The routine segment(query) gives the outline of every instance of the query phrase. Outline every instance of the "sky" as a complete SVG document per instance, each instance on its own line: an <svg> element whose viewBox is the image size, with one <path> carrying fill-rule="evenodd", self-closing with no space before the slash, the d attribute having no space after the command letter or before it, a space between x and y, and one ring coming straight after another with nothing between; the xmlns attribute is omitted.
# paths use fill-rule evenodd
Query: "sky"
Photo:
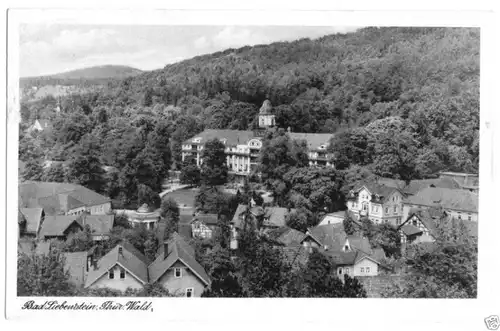
<svg viewBox="0 0 500 331"><path fill-rule="evenodd" d="M30 25L20 25L20 77L45 75L59 73L71 70L100 65L125 65L144 70L151 70L195 56L248 45L264 44L279 41L289 41L307 37L313 39L329 34L353 32L357 27L337 26L324 27L298 26L162 26L115 25Z"/></svg>

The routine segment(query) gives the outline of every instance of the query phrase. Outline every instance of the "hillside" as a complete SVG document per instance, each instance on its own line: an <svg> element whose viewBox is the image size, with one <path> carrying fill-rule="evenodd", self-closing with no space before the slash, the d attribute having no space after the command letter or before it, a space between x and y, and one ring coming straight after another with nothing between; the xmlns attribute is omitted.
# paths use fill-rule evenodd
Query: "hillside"
<svg viewBox="0 0 500 331"><path fill-rule="evenodd" d="M262 102L267 98L271 101L278 126L297 132L334 132L340 140L333 143L338 150L347 146L340 155L344 167L355 165L366 167L383 175L400 177L391 167L382 166L365 146L367 133L392 131L393 136L404 138L411 156L409 162L418 164L417 170L412 168L415 177L432 174L440 170L477 171L479 153L479 29L469 28L364 28L353 33L331 35L313 40L307 39L246 47L200 56L127 78L109 81L101 90L62 99L63 112L70 113L84 109L87 114L96 109L104 110L109 118L108 123L132 123L139 114L147 114L155 121L167 118L170 126L173 158L179 160L179 142L205 129L251 129L255 124L255 117ZM51 109L46 102L26 107L24 118L29 118L30 108ZM93 133L105 142L107 135L101 131ZM360 154L373 156L359 159ZM54 114L48 111L44 116L50 117Z"/></svg>

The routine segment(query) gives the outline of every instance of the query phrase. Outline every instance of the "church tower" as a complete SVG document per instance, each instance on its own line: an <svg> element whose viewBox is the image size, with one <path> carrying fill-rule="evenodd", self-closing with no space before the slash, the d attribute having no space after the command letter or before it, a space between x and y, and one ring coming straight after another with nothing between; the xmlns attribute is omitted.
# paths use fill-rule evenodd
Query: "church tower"
<svg viewBox="0 0 500 331"><path fill-rule="evenodd" d="M274 127L275 125L275 115L271 113L272 107L272 106L269 100L265 100L262 105L259 112L259 128L264 129L270 127Z"/></svg>

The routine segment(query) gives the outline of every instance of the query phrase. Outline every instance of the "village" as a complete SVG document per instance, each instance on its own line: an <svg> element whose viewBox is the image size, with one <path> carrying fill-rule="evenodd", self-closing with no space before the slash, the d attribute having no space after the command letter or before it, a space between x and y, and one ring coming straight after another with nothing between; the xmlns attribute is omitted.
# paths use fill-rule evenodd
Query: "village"
<svg viewBox="0 0 500 331"><path fill-rule="evenodd" d="M23 181L19 182L19 253L28 256L51 256L55 251L62 259L72 287L83 290L140 291L151 286L159 286L172 296L199 297L214 291L213 270L208 270L206 257L224 247L233 262L243 258L250 237L280 253L280 258L293 270L304 270L318 253L332 263L330 274L345 284L345 278L358 280L368 297L380 297L380 286L400 281L401 275L410 272L402 260L416 250L433 248L443 235L459 232L477 243L479 181L478 174L442 171L431 178L400 180L377 176L349 182L349 190L334 201L330 193L317 192L303 193L306 199L320 199L313 217L304 212L300 204L291 205L276 195L276 191L263 184L265 176L260 173L265 148L271 149L268 139L287 139L292 144L301 144L306 150L306 165L319 173L336 170L336 157L329 145L335 134L294 132L288 128L278 128L271 102L265 100L258 114L258 126L252 130L207 129L184 141L181 148L183 167L180 171L171 172L160 192L154 192L155 197L138 201L134 208L116 207L112 199L81 185L67 182ZM37 120L29 127L28 132L40 132L51 127L47 121ZM286 189L300 191L305 184L299 182ZM227 203L216 200L222 195L234 197ZM207 182L199 178L206 174L213 179ZM321 175L329 184L334 182L326 175ZM220 181L222 167L227 179Z"/></svg>

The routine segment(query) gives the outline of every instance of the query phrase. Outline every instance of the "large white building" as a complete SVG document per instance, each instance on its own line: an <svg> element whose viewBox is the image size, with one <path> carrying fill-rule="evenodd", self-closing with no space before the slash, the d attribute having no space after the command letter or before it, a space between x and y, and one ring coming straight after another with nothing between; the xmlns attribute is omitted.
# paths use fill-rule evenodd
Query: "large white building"
<svg viewBox="0 0 500 331"><path fill-rule="evenodd" d="M182 147L182 161L191 156L195 159L198 166L202 165L202 154L205 143L215 138L223 142L226 147L225 151L227 164L230 173L245 176L256 170L258 163L258 158L262 145L262 137L266 129L275 126L275 115L271 113L271 106L270 102L266 100L260 110L259 115L259 130L253 131L229 130L216 130L208 129L189 139L183 142ZM293 140L303 140L307 141L309 162L310 166L333 166L332 154L327 152L327 148L330 140L333 136L332 134L304 133L286 132Z"/></svg>

